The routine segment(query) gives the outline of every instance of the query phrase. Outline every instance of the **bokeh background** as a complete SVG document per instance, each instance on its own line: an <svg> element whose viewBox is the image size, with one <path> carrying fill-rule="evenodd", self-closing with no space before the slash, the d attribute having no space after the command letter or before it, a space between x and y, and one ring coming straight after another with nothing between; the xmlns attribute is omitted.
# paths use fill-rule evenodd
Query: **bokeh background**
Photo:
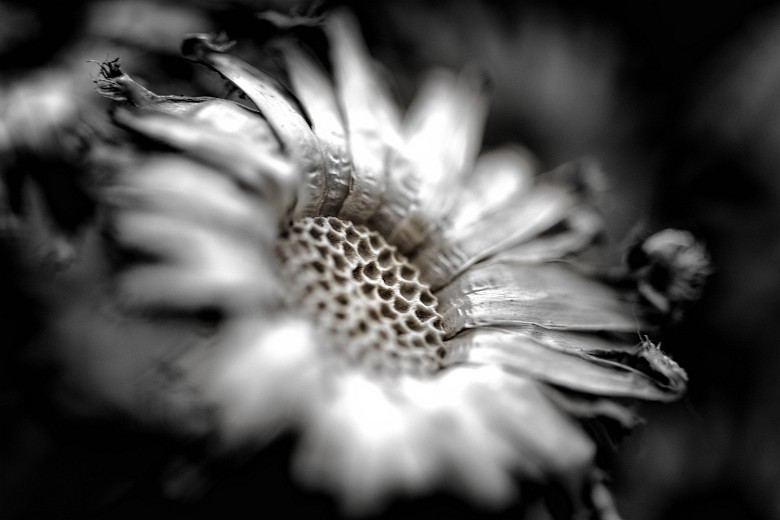
<svg viewBox="0 0 780 520"><path fill-rule="evenodd" d="M780 519L780 347L774 327L780 324L780 3L765 1L684 2L661 0L641 2L561 1L380 0L369 2L316 2L316 10L346 3L356 11L373 54L386 66L399 100L408 102L422 73L433 66L481 69L490 83L491 106L484 146L513 141L528 145L548 169L578 159L600 165L608 238L618 251L643 233L669 226L691 230L708 244L715 269L701 301L690 310L685 320L664 330L663 347L690 372L690 390L685 400L669 405L643 407L646 423L624 442L616 464L614 487L619 509L626 520ZM70 179L78 178L78 140L90 138L80 121L103 125L104 102L93 91L94 62L120 56L127 72L160 94L225 95L223 83L178 56L183 33L223 30L248 46L261 45L271 22L253 14L266 7L302 14L313 6L309 1L114 0L58 2L4 0L0 2L0 165L9 187L3 202L13 205L20 172L34 172L50 189L61 221L74 227L89 214L89 206ZM67 506L73 496L91 496L92 505L126 495L134 476L154 466L154 456L171 450L162 440L41 423L49 410L29 396L36 388L12 368L26 337L35 330L35 307L25 300L8 255L1 256L0 301L4 306L0 378L0 517L23 513L25 505L38 500ZM145 512L124 504L126 515ZM620 262L619 254L604 262Z"/></svg>

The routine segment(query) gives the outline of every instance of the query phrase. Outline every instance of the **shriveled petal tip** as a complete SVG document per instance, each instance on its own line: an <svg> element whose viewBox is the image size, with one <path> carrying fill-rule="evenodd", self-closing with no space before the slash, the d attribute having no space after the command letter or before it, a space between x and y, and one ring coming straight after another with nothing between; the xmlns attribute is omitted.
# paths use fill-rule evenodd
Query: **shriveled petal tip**
<svg viewBox="0 0 780 520"><path fill-rule="evenodd" d="M642 348L633 359L637 366L642 366L644 361L650 364L650 368L638 369L623 363L581 352L555 350L538 341L522 329L511 328L484 327L463 332L448 342L453 362L464 362L500 366L510 371L515 372L556 385L578 391L596 395L631 397L645 400L670 401L679 398L685 387L686 375L677 365L654 347Z"/></svg>
<svg viewBox="0 0 780 520"><path fill-rule="evenodd" d="M282 92L280 87L269 76L233 55L225 53L231 48L211 35L191 35L183 44L183 51L186 56L213 69L240 88L257 107L269 123L280 140L284 149L301 169L305 179L298 194L298 200L295 211L296 217L318 215L326 197L326 173L324 169L322 152L316 137L304 118L291 104Z"/></svg>

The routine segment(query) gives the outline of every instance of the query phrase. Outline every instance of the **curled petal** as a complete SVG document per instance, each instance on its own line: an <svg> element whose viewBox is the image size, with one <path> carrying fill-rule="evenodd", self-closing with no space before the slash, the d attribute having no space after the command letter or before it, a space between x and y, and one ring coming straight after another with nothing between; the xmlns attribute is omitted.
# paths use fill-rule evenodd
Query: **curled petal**
<svg viewBox="0 0 780 520"><path fill-rule="evenodd" d="M639 322L632 312L631 305L625 302L617 291L595 280L580 274L565 264L511 264L491 262L472 268L437 294L440 304L439 311L443 317L443 325L447 334L452 335L463 329L486 325L531 324L553 329L589 331L609 331L632 332L638 330Z"/></svg>
<svg viewBox="0 0 780 520"><path fill-rule="evenodd" d="M302 102L312 123L312 128L317 137L322 148L326 173L326 193L319 214L327 216L337 216L352 185L352 163L348 144L347 131L339 109L337 98L330 81L325 72L309 57L292 44L281 47L286 60L287 68L296 95Z"/></svg>
<svg viewBox="0 0 780 520"><path fill-rule="evenodd" d="M282 143L284 150L302 170L306 182L301 184L295 211L295 217L319 214L326 195L326 173L323 167L322 154L315 135L302 115L297 112L268 76L240 59L226 52L230 48L209 35L194 35L184 41L183 50L186 56L215 70L242 90L257 107L269 123Z"/></svg>

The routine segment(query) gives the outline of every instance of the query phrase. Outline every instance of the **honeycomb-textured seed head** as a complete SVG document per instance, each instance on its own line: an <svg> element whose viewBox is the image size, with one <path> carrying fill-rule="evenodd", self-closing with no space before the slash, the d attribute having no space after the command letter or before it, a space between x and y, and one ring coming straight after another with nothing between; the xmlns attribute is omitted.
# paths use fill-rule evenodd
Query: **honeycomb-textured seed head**
<svg viewBox="0 0 780 520"><path fill-rule="evenodd" d="M437 370L445 353L441 318L436 309L437 300L426 285L420 281L415 267L377 232L334 217L313 217L295 222L278 244L278 252L292 303L311 315L315 322L330 338L329 344L344 360L359 364L372 371L384 373L426 374Z"/></svg>

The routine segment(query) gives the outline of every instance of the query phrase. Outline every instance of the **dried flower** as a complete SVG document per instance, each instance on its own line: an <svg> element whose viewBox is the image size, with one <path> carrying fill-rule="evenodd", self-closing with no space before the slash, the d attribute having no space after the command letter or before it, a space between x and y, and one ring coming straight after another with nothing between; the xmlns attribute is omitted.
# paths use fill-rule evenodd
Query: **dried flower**
<svg viewBox="0 0 780 520"><path fill-rule="evenodd" d="M103 64L98 90L118 103L113 117L129 138L117 145L94 192L99 203L98 218L81 242L79 259L46 282L54 309L44 342L70 370L62 396L83 411L118 413L181 433L215 436L217 452L259 447L285 430L299 433L292 469L302 483L331 492L349 515L376 512L398 495L416 496L438 490L452 491L491 509L516 501L519 480L563 486L575 512L615 514L595 462L596 446L579 421L605 417L627 428L636 424L635 415L614 397L670 401L685 391L686 374L649 341L636 342L640 324L625 294L592 276L576 258L599 233L599 219L572 190L536 173L534 160L520 147L506 147L478 155L486 102L479 77L435 71L403 118L387 93L348 13L332 13L324 25L330 44L333 78L296 44L281 46L292 91L230 53L230 42L207 34L189 37L184 53L227 77L255 105L250 108L228 100L155 95L124 74L116 61Z"/></svg>

